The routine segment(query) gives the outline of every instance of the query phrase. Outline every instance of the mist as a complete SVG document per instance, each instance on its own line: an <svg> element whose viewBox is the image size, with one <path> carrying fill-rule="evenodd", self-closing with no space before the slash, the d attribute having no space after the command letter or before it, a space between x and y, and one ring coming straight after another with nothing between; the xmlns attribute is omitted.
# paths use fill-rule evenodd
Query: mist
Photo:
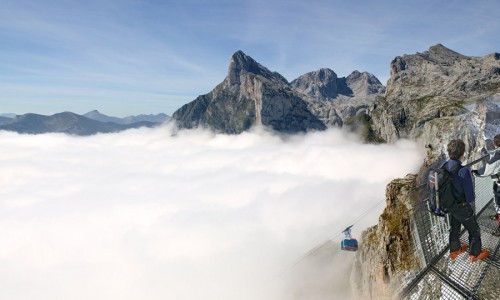
<svg viewBox="0 0 500 300"><path fill-rule="evenodd" d="M239 135L223 135L204 130L178 131L171 125L153 129L135 129L115 134L102 134L89 137L75 137L62 134L24 135L0 131L0 283L0 299L332 299L348 296L348 271L355 253L337 251L341 237L338 232L364 212L385 198L385 186L392 179L417 171L425 153L416 144L404 140L392 145L369 145L360 143L355 136L333 129L325 131L291 136L282 136L259 128ZM384 207L383 202L354 226L353 236L359 237L362 230L375 224ZM318 255L294 265L305 253L328 240L332 240Z"/></svg>

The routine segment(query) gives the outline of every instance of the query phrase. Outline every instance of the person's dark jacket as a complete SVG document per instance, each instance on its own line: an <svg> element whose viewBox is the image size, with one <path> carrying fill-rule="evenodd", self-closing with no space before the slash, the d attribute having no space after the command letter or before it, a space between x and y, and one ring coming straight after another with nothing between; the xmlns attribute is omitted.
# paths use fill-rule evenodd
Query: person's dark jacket
<svg viewBox="0 0 500 300"><path fill-rule="evenodd" d="M462 167L453 177L453 184L456 190L460 195L464 195L465 199L468 203L472 203L475 201L475 197L473 183L470 169L467 167ZM449 160L446 167L450 171L454 169L457 165L461 165L463 163L458 160Z"/></svg>

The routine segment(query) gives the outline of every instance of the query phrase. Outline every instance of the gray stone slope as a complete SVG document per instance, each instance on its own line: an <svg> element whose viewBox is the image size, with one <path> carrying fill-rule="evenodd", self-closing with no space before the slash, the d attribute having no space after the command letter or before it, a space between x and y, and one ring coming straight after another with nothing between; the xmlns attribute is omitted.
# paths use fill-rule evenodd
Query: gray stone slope
<svg viewBox="0 0 500 300"><path fill-rule="evenodd" d="M481 57L471 57L460 54L445 47L440 44L436 44L423 53L399 56L392 61L390 66L391 76L388 82L386 96L378 99L375 106L370 113L374 130L381 138L389 142L395 141L400 138L418 139L425 143L438 144L442 141L449 140L447 134L452 133L467 140L472 138L457 132L467 132L476 133L484 129L486 122L486 110L492 116L500 98L500 54L495 53ZM475 146L476 141L471 140L471 146Z"/></svg>
<svg viewBox="0 0 500 300"><path fill-rule="evenodd" d="M334 71L327 69L322 69L302 75L290 83L292 88L304 98L308 103L308 107L324 124L342 127L351 118L367 111L374 103L377 96L383 96L385 92L385 88L375 76L367 72L354 71L349 76L338 78Z"/></svg>

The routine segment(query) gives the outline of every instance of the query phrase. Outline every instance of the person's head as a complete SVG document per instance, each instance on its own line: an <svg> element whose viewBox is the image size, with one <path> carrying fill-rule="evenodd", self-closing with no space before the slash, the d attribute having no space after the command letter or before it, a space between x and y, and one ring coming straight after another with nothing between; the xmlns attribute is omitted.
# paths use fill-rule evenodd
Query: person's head
<svg viewBox="0 0 500 300"><path fill-rule="evenodd" d="M500 134L497 134L494 138L493 140L495 148L496 147L500 147Z"/></svg>
<svg viewBox="0 0 500 300"><path fill-rule="evenodd" d="M460 160L464 154L465 152L465 144L462 140L458 139L454 139L449 142L447 146L448 156L449 154L450 159L455 160Z"/></svg>

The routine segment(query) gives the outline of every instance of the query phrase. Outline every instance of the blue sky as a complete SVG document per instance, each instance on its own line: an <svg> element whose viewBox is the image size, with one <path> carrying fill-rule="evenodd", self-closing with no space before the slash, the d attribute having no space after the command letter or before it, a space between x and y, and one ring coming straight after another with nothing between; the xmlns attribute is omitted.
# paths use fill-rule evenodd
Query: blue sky
<svg viewBox="0 0 500 300"><path fill-rule="evenodd" d="M232 1L220 0L149 1L133 0L68 1L50 0L0 0L0 112L21 114L29 112L48 114L64 111L71 111L82 114L94 109L109 115L124 116L134 114L163 112L171 114L182 105L209 91L225 78L230 57L237 50L243 51L271 70L279 72L290 81L304 73L324 67L332 68L339 76L346 76L355 70L372 72L385 84L388 78L390 61L396 56L421 52L438 43L466 55L481 56L494 52L500 52L500 23L499 19L500 1L340 1L332 0L284 1L272 0Z"/></svg>

